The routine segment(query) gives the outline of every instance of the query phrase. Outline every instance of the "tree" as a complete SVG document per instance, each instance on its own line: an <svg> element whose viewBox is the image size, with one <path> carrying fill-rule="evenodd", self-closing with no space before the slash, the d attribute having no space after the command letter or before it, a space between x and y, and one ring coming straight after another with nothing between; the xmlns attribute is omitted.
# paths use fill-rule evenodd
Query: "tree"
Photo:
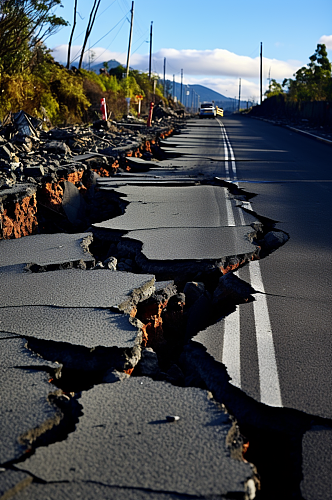
<svg viewBox="0 0 332 500"><path fill-rule="evenodd" d="M275 79L271 79L268 90L266 91L264 95L268 98L283 93L283 89L281 84L276 81Z"/></svg>
<svg viewBox="0 0 332 500"><path fill-rule="evenodd" d="M122 80L123 76L126 72L126 68L120 64L121 65L116 66L116 67L109 70L109 75L111 75L116 76L117 80Z"/></svg>
<svg viewBox="0 0 332 500"><path fill-rule="evenodd" d="M91 10L87 27L80 57L78 68L81 69L86 46L87 44L88 39L91 33L95 20L96 16L101 0L94 0L94 2Z"/></svg>
<svg viewBox="0 0 332 500"><path fill-rule="evenodd" d="M331 91L331 64L328 58L325 44L318 44L315 53L309 58L310 62L305 66L299 69L295 74L295 80L291 79L285 79L283 83L283 87L288 87L288 94L290 99L295 100L306 100L310 101L317 100L325 100L329 98Z"/></svg>
<svg viewBox="0 0 332 500"><path fill-rule="evenodd" d="M70 60L71 48L73 36L75 29L76 25L77 9L77 0L75 0L74 7L74 19L70 37L68 45L68 49L67 62L66 68L69 69L70 67Z"/></svg>
<svg viewBox="0 0 332 500"><path fill-rule="evenodd" d="M62 6L61 0L2 0L0 8L0 68L7 73L21 71L29 62L31 51L62 27L68 24L62 17L56 16L53 12L54 8L58 6Z"/></svg>

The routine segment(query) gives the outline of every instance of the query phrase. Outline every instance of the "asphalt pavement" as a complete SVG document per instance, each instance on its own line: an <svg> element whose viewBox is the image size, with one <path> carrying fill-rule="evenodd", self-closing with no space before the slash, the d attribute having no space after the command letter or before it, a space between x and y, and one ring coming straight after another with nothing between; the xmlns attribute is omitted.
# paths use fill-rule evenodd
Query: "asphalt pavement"
<svg viewBox="0 0 332 500"><path fill-rule="evenodd" d="M331 314L331 231L330 204L332 184L331 167L331 147L288 129L245 117L224 118L221 125L227 149L225 167L228 172L229 181L257 195L245 207L278 222L277 226L289 235L288 243L268 257L239 270L238 276L252 285L257 291L254 302L239 305L234 313L198 334L194 340L202 343L216 360L225 363L233 385L239 388L252 398L269 406L294 409L313 419L320 417L326 420L308 429L303 438L301 494L307 499L330 498L332 481L330 455L326 450L332 443L331 420L332 415Z"/></svg>
<svg viewBox="0 0 332 500"><path fill-rule="evenodd" d="M122 186L117 188L112 179L97 181L99 192L126 199L128 209L122 216L94 224L88 232L75 235L56 234L29 236L20 240L0 241L1 251L0 271L1 305L2 384L1 431L3 442L0 475L0 498L108 498L169 499L218 497L227 499L231 494L244 499L254 499L258 482L254 466L243 458L243 439L234 419L206 388L185 387L185 376L176 364L165 373L159 368L155 353L146 349L147 326L135 317L137 309L153 303L166 303L176 290L172 282L156 282L156 271L167 262L170 271L174 261L188 270L195 261L199 269L202 262L222 275L218 264L241 255L243 263L257 254L259 246L253 241L255 216L244 215L226 188L218 181L212 185L203 184L222 174L220 158L224 153L219 124L213 121L213 135L209 126L196 123L188 126L184 135L193 134L190 152L173 160L169 158L154 164L131 160L137 169L148 168L150 176L120 174L117 180ZM117 269L117 259L110 252L117 246L112 242L108 256L112 265L96 261L88 252L96 234L106 234L118 232L118 248L138 242L142 245L135 263L133 257L122 260L123 270ZM63 201L63 208L70 220L81 214L81 199L68 183L67 194ZM139 254L153 264L148 271L132 272L130 267L139 265ZM204 141L213 158L206 158L199 139ZM178 318L169 306L168 322ZM139 375L144 373L151 374L147 380Z"/></svg>
<svg viewBox="0 0 332 500"><path fill-rule="evenodd" d="M331 192L330 147L286 129L246 117L237 116L212 120L189 120L181 132L161 142L161 160L127 159L133 170L108 178L96 178L97 191L106 197L110 195L122 208L123 214L94 223L87 232L74 235L36 235L19 240L1 241L0 276L2 313L0 339L3 350L3 377L2 434L6 437L0 472L0 491L4 498L110 498L157 499L255 497L257 476L250 462L257 464L262 480L262 498L302 498L316 500L332 496L329 452L331 439L331 298L331 237L328 205ZM150 317L158 327L164 322L172 332L189 340L181 358L164 374L153 352L146 350L149 326L135 317L138 310L158 303L159 313ZM175 298L177 308L160 312L167 302L166 290L174 287L173 281L157 282L165 276L189 281ZM93 239L102 241L114 266L95 262L88 250ZM253 452L245 462L242 457L244 438L223 403L253 439ZM69 188L64 204L69 217L76 218L81 200ZM63 392L53 386L62 369L68 388ZM184 305L187 328L182 332L179 312ZM63 420L65 429L57 437L57 426ZM148 356L153 357L155 367L143 363ZM292 485L283 485L282 475L292 479ZM116 270L115 252L123 267ZM171 385L173 371L181 375ZM75 372L75 392L70 385ZM28 402L32 400L34 411L29 411ZM138 376L150 372L149 379Z"/></svg>

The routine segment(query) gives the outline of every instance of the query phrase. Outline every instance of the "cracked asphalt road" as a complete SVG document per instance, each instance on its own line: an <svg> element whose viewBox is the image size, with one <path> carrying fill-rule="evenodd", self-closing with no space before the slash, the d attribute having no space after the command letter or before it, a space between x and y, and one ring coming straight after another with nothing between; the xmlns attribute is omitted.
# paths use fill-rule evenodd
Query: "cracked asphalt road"
<svg viewBox="0 0 332 500"><path fill-rule="evenodd" d="M254 467L242 458L242 438L235 421L205 388L184 387L184 375L174 363L166 374L155 364L152 371L147 361L150 351L144 349L147 341L147 327L135 315L148 299L169 301L165 322L171 331L179 329L176 299L172 310L167 293L174 294L172 281L156 282L155 277L167 260L167 272L176 275L171 266L177 261L188 270L195 260L199 269L214 268L221 275L217 262L240 255L243 261L250 259L259 250L253 239L255 217L242 215L225 187L200 185L201 178L211 180L219 170L216 160L182 160L160 162L159 176L170 185L166 189L156 178L125 175L118 177L135 198L138 191L137 206L132 198L124 216L93 226L90 232L73 235L58 234L29 236L19 241L1 241L0 285L4 292L1 297L1 341L6 377L2 377L1 433L6 437L0 472L1 498L17 497L52 498L66 497L119 498L130 491L130 498L205 498L212 495L224 498L233 493L244 499L254 499L257 481ZM159 261L148 273L112 270L102 266L93 270L94 259L87 250L97 231L121 231L128 234L117 243L129 249L134 239L144 245L136 252L150 262ZM77 190L68 189L64 203L70 217L77 218L80 208ZM218 156L221 146L218 134L207 146ZM99 190L116 190L112 179L100 182ZM155 373L159 379L135 377L136 373ZM211 231L210 244L201 235L202 230ZM237 212L237 223L228 214ZM155 187L142 187L144 180L151 184Z"/></svg>
<svg viewBox="0 0 332 500"><path fill-rule="evenodd" d="M138 499L225 498L235 494L244 499L255 498L257 479L252 465L242 459L244 438L222 402L253 437L257 451L247 459L262 466L262 498L301 498L316 500L328 489L330 469L326 455L331 436L331 383L328 271L330 234L321 228L328 220L324 199L328 200L330 173L327 168L313 169L314 158L326 166L330 149L293 133L245 118L206 121L190 120L182 133L162 142L162 148L168 159L146 163L147 173L128 173L97 182L100 191L115 193L129 203L121 216L95 224L90 229L94 237L126 257L127 270L91 269L91 256L81 244L86 235L40 235L13 242L1 241L0 285L4 291L1 301L1 343L7 364L16 377L1 410L16 417L2 420L2 433L8 437L0 475L0 498L129 498ZM188 344L178 366L172 365L169 372L143 364L148 329L137 310L157 303L160 310L162 301L168 301L163 318L166 337L161 343L178 346L176 337L197 335ZM172 282L157 282L165 277L176 280L198 276L184 300L182 292L172 304L165 294ZM251 286L246 294L240 281L222 281L222 273L239 268L236 274ZM265 439L265 446L273 447L274 433L288 434L276 444L273 457L256 444ZM274 488L282 473L292 478L292 486ZM41 273L23 273L23 266L32 262L45 270ZM181 330L183 301L188 300L186 333ZM56 390L57 379L62 368L66 391ZM24 398L11 399L10 393L23 389ZM259 194L252 202L240 188ZM169 384L175 371L184 382ZM287 472L281 470L280 458L286 454ZM13 349L20 350L19 366L15 365ZM27 415L27 401L30 395L34 411ZM179 421L167 422L168 415L179 415ZM45 394L48 372L51 397ZM68 193L67 205L78 206ZM27 347L40 355L33 360ZM51 271L51 265L70 267ZM132 159L132 164L143 165L141 160ZM323 472L317 482L317 467ZM151 371L148 379L138 376ZM3 381L1 392L9 391ZM285 247L273 252L287 240ZM26 369L30 376L25 384Z"/></svg>

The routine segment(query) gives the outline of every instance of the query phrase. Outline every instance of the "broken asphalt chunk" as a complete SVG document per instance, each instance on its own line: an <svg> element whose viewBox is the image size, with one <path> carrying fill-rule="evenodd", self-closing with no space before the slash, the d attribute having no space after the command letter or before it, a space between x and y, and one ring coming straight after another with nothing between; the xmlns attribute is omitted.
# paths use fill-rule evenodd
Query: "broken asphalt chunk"
<svg viewBox="0 0 332 500"><path fill-rule="evenodd" d="M81 260L87 263L94 263L94 257L89 253L88 248L92 241L92 233L84 233L72 234L58 233L56 234L45 234L31 235L20 239L0 240L0 274L2 268L6 266L21 264L34 264L45 269L49 266L59 266L64 264L77 262Z"/></svg>
<svg viewBox="0 0 332 500"><path fill-rule="evenodd" d="M50 403L49 398L50 393L55 393L59 390L49 382L49 376L46 370L54 370L59 369L60 365L48 362L33 354L25 346L26 341L21 338L16 338L7 333L7 338L0 338L0 391L1 395L0 416L0 434L1 438L0 457L1 464L19 459L29 448L35 438L47 431L51 427L57 425L62 417L61 411Z"/></svg>
<svg viewBox="0 0 332 500"><path fill-rule="evenodd" d="M256 293L255 289L249 284L231 272L230 272L220 277L218 285L213 294L213 304L215 305L221 303L226 300L230 300L236 303L242 302L246 302L250 299L252 294Z"/></svg>
<svg viewBox="0 0 332 500"><path fill-rule="evenodd" d="M61 343L66 343L70 345L81 346L92 349L98 346L106 348L116 347L123 349L140 345L142 337L138 322L134 325L128 316L104 309L84 308L68 308L40 306L26 306L22 307L15 307L15 315L12 308L2 308L3 318L1 322L1 330L30 338Z"/></svg>
<svg viewBox="0 0 332 500"><path fill-rule="evenodd" d="M83 393L80 402L84 410L75 431L69 435L66 440L38 450L23 463L17 465L19 469L30 473L40 480L48 482L74 482L82 487L89 482L106 486L130 488L156 492L171 492L176 495L180 494L206 498L214 495L222 498L236 492L238 498L247 498L249 486L253 487L255 473L251 464L232 458L227 437L234 432L234 423L222 407L215 403L208 392L200 389L175 387L165 382L155 382L147 378L131 378L122 382L100 385ZM164 415L182 415L176 425L168 425Z"/></svg>
<svg viewBox="0 0 332 500"><path fill-rule="evenodd" d="M9 283L7 276L0 273L0 286L7 291L0 297L0 307L49 306L68 308L103 308L108 309L115 307L122 311L131 311L131 308L141 300L151 295L155 279L153 275L139 275L122 272L114 272L110 273L105 270L93 270L85 271L77 269L70 269L43 273L27 273L13 275Z"/></svg>

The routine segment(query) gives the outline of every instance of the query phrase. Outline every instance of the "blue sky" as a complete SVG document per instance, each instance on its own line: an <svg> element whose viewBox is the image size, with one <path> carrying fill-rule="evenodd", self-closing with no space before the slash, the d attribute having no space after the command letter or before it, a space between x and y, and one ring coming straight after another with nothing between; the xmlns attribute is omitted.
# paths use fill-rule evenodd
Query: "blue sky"
<svg viewBox="0 0 332 500"><path fill-rule="evenodd" d="M279 81L291 77L298 68L307 64L318 43L327 44L329 58L332 62L332 0L280 0L276 2L239 0L235 2L219 0L134 0L134 25L130 66L148 72L150 26L153 21L153 55L152 70L162 77L164 58L166 56L166 77L180 82L181 68L184 73L184 83L205 85L229 97L237 96L240 77L243 99L259 99L259 64L260 42L263 42L263 87L267 88L269 75ZM129 35L131 0L102 0L90 39L90 59L100 63L113 58L126 65ZM72 58L79 53L93 0L78 0L77 24L74 36ZM65 62L71 26L61 30L46 41L46 45L52 49L56 61ZM63 0L64 8L58 8L56 12L72 24L74 0ZM88 65L89 55L87 51L84 64Z"/></svg>

